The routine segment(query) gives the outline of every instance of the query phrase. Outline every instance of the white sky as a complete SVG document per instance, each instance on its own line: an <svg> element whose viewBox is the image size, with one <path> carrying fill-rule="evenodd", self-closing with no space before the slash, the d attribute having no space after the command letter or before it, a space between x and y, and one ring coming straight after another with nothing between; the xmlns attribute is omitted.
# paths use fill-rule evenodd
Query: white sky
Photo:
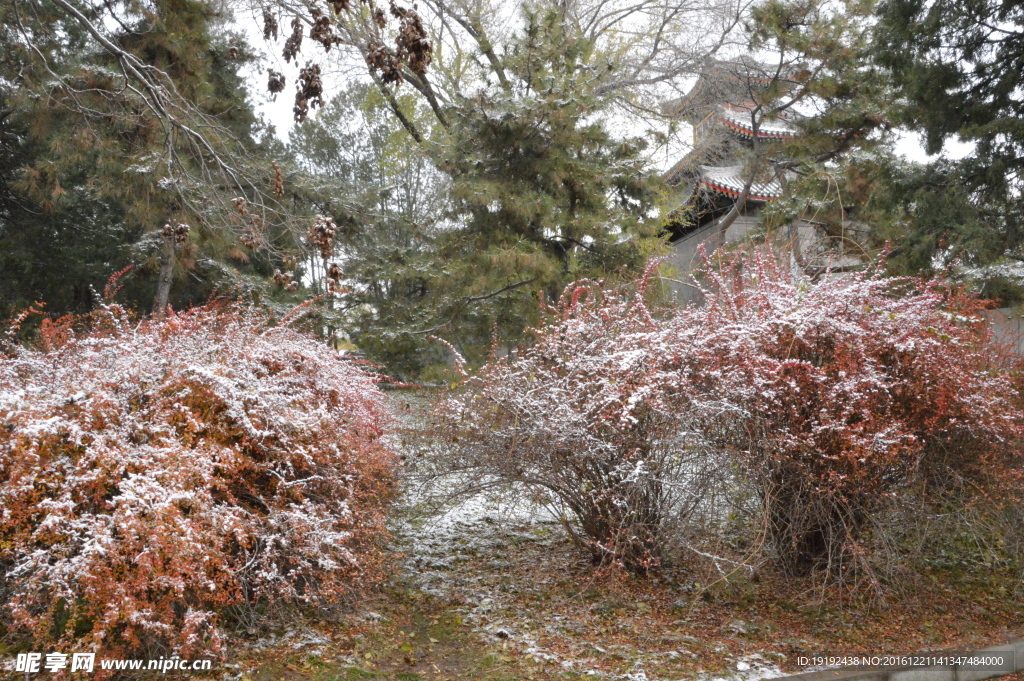
<svg viewBox="0 0 1024 681"><path fill-rule="evenodd" d="M954 160L960 159L971 153L974 148L974 144L964 143L956 139L947 140L942 151L938 155L929 157L925 152L923 137L919 132L905 131L898 138L895 149L897 153L909 160L923 163L941 158L946 158Z"/></svg>

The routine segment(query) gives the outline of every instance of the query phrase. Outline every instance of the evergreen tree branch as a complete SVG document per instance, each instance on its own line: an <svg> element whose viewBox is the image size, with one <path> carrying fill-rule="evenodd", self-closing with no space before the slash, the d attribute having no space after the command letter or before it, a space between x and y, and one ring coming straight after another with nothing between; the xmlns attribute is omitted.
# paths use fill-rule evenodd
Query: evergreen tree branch
<svg viewBox="0 0 1024 681"><path fill-rule="evenodd" d="M468 296L463 299L468 302L486 300L497 296L505 292L516 289L529 284L537 280L537 276L532 278L512 284L510 284L490 293L477 296Z"/></svg>

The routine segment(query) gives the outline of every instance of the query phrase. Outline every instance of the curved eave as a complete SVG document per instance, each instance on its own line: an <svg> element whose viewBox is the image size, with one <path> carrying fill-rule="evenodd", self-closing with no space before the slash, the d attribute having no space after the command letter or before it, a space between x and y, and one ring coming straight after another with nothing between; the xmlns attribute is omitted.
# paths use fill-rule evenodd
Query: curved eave
<svg viewBox="0 0 1024 681"><path fill-rule="evenodd" d="M754 133L752 128L739 124L725 117L720 117L719 121L727 127L731 131L746 139L753 139ZM797 136L794 131L768 130L762 129L757 132L758 139L791 139Z"/></svg>
<svg viewBox="0 0 1024 681"><path fill-rule="evenodd" d="M713 180L705 179L701 179L700 185L710 190L738 199L742 191ZM780 196L764 192L757 192L752 187L747 196L747 200L767 203L776 200Z"/></svg>

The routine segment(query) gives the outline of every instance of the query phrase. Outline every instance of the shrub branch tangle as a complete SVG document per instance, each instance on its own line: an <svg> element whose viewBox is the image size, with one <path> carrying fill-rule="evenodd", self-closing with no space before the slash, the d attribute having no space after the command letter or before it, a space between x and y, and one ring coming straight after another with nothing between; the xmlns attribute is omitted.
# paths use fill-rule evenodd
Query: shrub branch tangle
<svg viewBox="0 0 1024 681"><path fill-rule="evenodd" d="M332 606L375 580L382 562L383 515L391 493L393 457L380 442L384 412L374 380L311 339L285 327L267 328L264 320L249 313L203 308L136 325L114 306L93 316L85 333L72 332L73 318L43 325L43 351L22 349L0 360L0 562L4 617L11 633L38 646L84 646L116 656L178 652L187 658L221 652L226 612L249 628L291 606Z"/></svg>
<svg viewBox="0 0 1024 681"><path fill-rule="evenodd" d="M469 384L472 391L441 406L455 449L453 467L486 479L546 491L564 516L578 520L579 542L587 547L595 563L616 564L639 573L659 564L666 534L672 534L701 506L700 501L721 469L707 456L699 437L685 426L688 416L675 411L669 395L659 384L662 360L656 348L658 328L642 298L650 267L638 292L604 291L596 281L582 281L569 285L556 305L548 309L549 323L536 330L537 342L517 357L492 358Z"/></svg>

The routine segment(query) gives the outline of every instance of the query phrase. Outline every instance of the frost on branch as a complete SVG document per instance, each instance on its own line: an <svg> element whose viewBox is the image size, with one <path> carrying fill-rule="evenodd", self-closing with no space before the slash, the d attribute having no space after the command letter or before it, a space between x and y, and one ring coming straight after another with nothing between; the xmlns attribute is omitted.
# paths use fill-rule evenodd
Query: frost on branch
<svg viewBox="0 0 1024 681"><path fill-rule="evenodd" d="M286 85L286 79L284 75L272 69L268 69L268 83L267 87L269 92L275 97L279 93L283 91Z"/></svg>
<svg viewBox="0 0 1024 681"><path fill-rule="evenodd" d="M245 311L203 308L137 324L114 306L87 320L44 321L41 350L22 349L0 360L0 572L4 573L3 617L9 631L38 647L99 650L112 654L177 652L189 658L221 651L225 625L258 625L263 618L283 616L292 606L336 606L374 582L381 568L384 515L392 491L394 458L379 440L386 419L375 381L309 337L285 328L267 328L263 319Z"/></svg>
<svg viewBox="0 0 1024 681"><path fill-rule="evenodd" d="M379 74L383 83L401 83L404 79L401 68L405 64L417 76L423 77L433 58L433 44L419 15L415 10L398 6L392 0L389 13L399 21L398 33L395 39L395 50L385 46L378 37L374 37L369 40L365 50L365 60L371 72ZM373 13L374 21L381 30L387 26L387 17L381 9L375 8Z"/></svg>
<svg viewBox="0 0 1024 681"><path fill-rule="evenodd" d="M293 59L297 59L297 55L301 48L301 44L303 39L303 26L301 20L296 17L292 21L291 25L293 30L292 33L286 41L283 51L283 56L287 64Z"/></svg>
<svg viewBox="0 0 1024 681"><path fill-rule="evenodd" d="M269 8L263 8L264 36L264 40L270 40L272 39L277 40L279 32L279 25L277 19Z"/></svg>

